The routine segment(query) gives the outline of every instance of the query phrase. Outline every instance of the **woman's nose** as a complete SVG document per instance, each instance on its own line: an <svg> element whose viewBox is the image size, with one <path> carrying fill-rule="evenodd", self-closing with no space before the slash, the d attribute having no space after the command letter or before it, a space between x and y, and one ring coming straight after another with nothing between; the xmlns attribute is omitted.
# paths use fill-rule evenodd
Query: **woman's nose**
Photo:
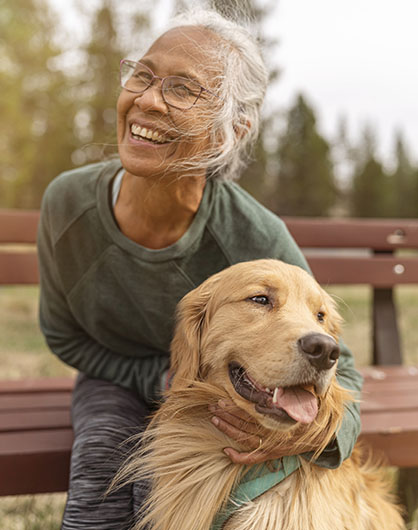
<svg viewBox="0 0 418 530"><path fill-rule="evenodd" d="M142 109L142 110L147 111L154 110L163 113L167 113L167 105L164 100L162 94L160 83L155 82L143 92L137 95L135 99L134 103Z"/></svg>

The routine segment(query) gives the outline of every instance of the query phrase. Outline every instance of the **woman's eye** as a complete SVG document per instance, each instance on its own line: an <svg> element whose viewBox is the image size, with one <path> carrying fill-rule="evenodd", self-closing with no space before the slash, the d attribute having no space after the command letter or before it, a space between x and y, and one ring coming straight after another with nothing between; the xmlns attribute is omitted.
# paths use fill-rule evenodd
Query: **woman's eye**
<svg viewBox="0 0 418 530"><path fill-rule="evenodd" d="M323 312L318 312L317 314L317 318L320 323L323 323L325 320L325 313Z"/></svg>
<svg viewBox="0 0 418 530"><path fill-rule="evenodd" d="M250 297L249 300L261 305L266 305L270 303L270 301L268 297L264 295L258 295L256 296Z"/></svg>

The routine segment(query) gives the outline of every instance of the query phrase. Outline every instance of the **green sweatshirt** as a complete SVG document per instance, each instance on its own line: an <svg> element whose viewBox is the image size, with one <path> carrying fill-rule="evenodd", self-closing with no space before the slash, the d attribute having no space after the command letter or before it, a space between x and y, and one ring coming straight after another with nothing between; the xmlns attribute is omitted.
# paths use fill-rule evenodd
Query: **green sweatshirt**
<svg viewBox="0 0 418 530"><path fill-rule="evenodd" d="M110 381L133 390L150 403L159 398L161 377L169 366L169 347L173 333L175 306L181 298L211 275L235 263L260 258L275 258L308 269L305 259L281 220L257 202L235 183L208 180L199 209L189 229L177 242L167 248L155 250L145 248L125 237L117 227L110 201L112 180L121 167L120 160L112 160L63 173L50 183L44 195L38 239L41 284L40 315L41 328L52 351L63 361L89 376ZM336 467L349 456L360 429L358 404L349 404L336 444L324 452L317 462L328 467ZM338 379L343 386L359 392L362 383L361 376L354 370L352 354L344 346L338 366Z"/></svg>

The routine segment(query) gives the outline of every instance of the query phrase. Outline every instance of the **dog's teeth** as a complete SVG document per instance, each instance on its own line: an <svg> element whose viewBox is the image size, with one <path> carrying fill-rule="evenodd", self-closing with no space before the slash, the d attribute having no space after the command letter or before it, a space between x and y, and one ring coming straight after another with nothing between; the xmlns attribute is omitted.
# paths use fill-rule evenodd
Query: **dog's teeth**
<svg viewBox="0 0 418 530"><path fill-rule="evenodd" d="M267 386L265 389L265 392L270 393L271 393L271 391Z"/></svg>
<svg viewBox="0 0 418 530"><path fill-rule="evenodd" d="M279 393L279 389L280 388L276 387L273 394L273 398L272 399L273 403L277 403L278 393Z"/></svg>

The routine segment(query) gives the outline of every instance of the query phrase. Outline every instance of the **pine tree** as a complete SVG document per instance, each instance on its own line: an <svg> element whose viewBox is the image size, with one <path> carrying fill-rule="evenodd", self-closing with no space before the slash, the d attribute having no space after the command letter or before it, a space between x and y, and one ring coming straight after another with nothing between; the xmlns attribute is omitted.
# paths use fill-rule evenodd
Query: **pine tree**
<svg viewBox="0 0 418 530"><path fill-rule="evenodd" d="M149 7L134 5L126 1L104 0L90 16L91 22L90 40L84 44L82 48L87 58L80 89L82 95L81 102L76 119L76 132L82 144L82 148L77 151L76 161L79 165L84 163L102 159L103 157L117 153L116 122L116 103L120 89L119 82L119 63L128 53L141 47L138 43L142 44L145 41L150 24L149 15ZM139 50L139 54L146 50Z"/></svg>
<svg viewBox="0 0 418 530"><path fill-rule="evenodd" d="M382 164L377 158L375 151L376 139L373 131L368 126L364 132L360 147L356 149L356 168L353 176L351 194L351 214L356 217L387 217L390 211L391 196L388 177Z"/></svg>
<svg viewBox="0 0 418 530"><path fill-rule="evenodd" d="M302 95L298 95L295 103L288 112L286 131L280 136L277 154L279 166L277 188L274 200L274 209L281 215L321 216L329 215L332 207L337 199L337 190L334 177L329 144L317 131L315 114Z"/></svg>
<svg viewBox="0 0 418 530"><path fill-rule="evenodd" d="M417 215L416 192L416 168L414 168L409 158L407 150L401 132L396 135L395 145L396 167L394 172L390 175L391 207L390 215L394 217L414 217Z"/></svg>
<svg viewBox="0 0 418 530"><path fill-rule="evenodd" d="M2 59L2 66L0 70L0 83L2 87L2 96L0 100L0 158L2 162L2 169L0 177L0 205L10 207L38 207L46 184L58 172L70 164L70 154L74 147L72 129L72 118L74 105L69 96L67 75L55 68L54 62L63 51L54 43L55 29L58 25L44 0L1 0L0 5L1 16L0 21L0 55Z"/></svg>

